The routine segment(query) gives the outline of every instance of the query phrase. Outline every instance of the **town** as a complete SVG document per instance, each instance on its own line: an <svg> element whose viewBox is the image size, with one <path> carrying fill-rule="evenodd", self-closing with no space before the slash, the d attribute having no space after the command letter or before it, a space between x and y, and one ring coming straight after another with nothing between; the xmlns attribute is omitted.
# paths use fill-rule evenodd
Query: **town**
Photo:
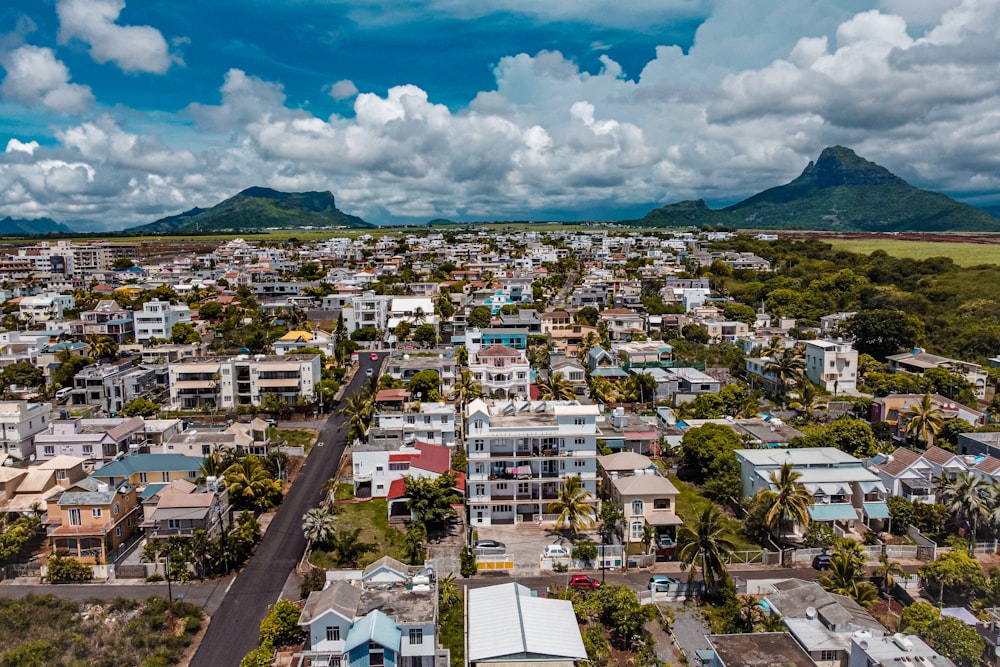
<svg viewBox="0 0 1000 667"><path fill-rule="evenodd" d="M445 667L702 664L844 667L996 664L1000 653L1000 432L997 428L1000 336L989 267L964 268L947 259L908 260L840 251L819 240L734 232L586 227L483 229L455 225L450 228L362 230L266 240L47 241L2 247L0 356L3 540L0 597L163 598L186 632L165 664L318 667L377 665ZM55 665L55 642L32 650Z"/></svg>

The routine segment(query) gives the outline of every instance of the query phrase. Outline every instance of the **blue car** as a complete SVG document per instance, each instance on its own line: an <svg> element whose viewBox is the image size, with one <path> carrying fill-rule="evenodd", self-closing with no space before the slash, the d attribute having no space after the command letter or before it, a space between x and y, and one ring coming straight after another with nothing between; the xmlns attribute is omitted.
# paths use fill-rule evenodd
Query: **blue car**
<svg viewBox="0 0 1000 667"><path fill-rule="evenodd" d="M678 579L663 575L653 575L650 579L648 585L648 589L655 592L664 592L669 591L672 587L676 589L681 583Z"/></svg>

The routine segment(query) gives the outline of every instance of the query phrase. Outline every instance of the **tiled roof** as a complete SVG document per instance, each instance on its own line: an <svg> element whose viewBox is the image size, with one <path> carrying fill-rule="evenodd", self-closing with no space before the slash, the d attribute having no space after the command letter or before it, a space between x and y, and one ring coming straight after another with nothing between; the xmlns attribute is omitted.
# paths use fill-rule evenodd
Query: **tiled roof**
<svg viewBox="0 0 1000 667"><path fill-rule="evenodd" d="M975 469L988 474L993 475L1000 471L1000 459L992 456L988 456L974 466Z"/></svg>
<svg viewBox="0 0 1000 667"><path fill-rule="evenodd" d="M925 450L922 455L925 460L940 466L946 465L956 455L936 446L932 446Z"/></svg>
<svg viewBox="0 0 1000 667"><path fill-rule="evenodd" d="M920 459L920 455L913 451L905 448L897 448L891 455L891 459L881 466L881 470L885 473L894 477L900 474L914 463Z"/></svg>

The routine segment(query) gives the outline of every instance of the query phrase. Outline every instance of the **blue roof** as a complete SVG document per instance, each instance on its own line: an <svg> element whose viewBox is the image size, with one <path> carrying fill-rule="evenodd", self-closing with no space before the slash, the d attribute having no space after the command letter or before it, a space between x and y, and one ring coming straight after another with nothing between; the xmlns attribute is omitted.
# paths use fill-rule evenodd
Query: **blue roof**
<svg viewBox="0 0 1000 667"><path fill-rule="evenodd" d="M156 494L169 484L163 483L152 483L154 484L149 484L145 487L140 495L142 499L149 498Z"/></svg>
<svg viewBox="0 0 1000 667"><path fill-rule="evenodd" d="M883 502L865 502L863 505L864 512L869 519L886 519L891 517L887 503Z"/></svg>
<svg viewBox="0 0 1000 667"><path fill-rule="evenodd" d="M104 478L118 477L126 478L137 472L162 472L199 471L204 461L204 458L186 456L181 454L135 454L109 464L92 473L91 477Z"/></svg>
<svg viewBox="0 0 1000 667"><path fill-rule="evenodd" d="M852 505L843 503L835 503L831 504L820 504L814 505L809 508L809 513L812 520L821 521L854 520L858 518L855 508Z"/></svg>
<svg viewBox="0 0 1000 667"><path fill-rule="evenodd" d="M398 653L401 645L401 632L394 622L384 613L376 609L352 625L345 642L344 653L348 652L371 641Z"/></svg>

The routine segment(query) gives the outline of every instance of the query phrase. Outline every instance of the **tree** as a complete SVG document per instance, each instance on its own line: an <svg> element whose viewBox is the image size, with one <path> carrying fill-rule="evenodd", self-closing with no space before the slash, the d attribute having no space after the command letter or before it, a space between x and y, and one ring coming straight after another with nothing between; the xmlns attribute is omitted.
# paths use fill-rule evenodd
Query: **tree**
<svg viewBox="0 0 1000 667"><path fill-rule="evenodd" d="M784 522L790 520L795 525L808 526L810 522L809 508L813 506L814 498L800 481L802 474L793 470L792 463L784 463L779 470L771 472L769 476L769 482L775 488L772 506L765 518L766 523L779 543L782 543L781 527Z"/></svg>
<svg viewBox="0 0 1000 667"><path fill-rule="evenodd" d="M303 636L302 630L298 624L300 610L292 601L285 599L279 599L275 604L269 607L268 612L260 624L259 637L259 643L264 647L276 648L301 643Z"/></svg>
<svg viewBox="0 0 1000 667"><path fill-rule="evenodd" d="M433 324L425 323L416 327L412 335L412 340L416 342L422 342L432 346L437 344L437 330Z"/></svg>
<svg viewBox="0 0 1000 667"><path fill-rule="evenodd" d="M425 562L426 556L427 529L424 523L420 522L413 522L407 528L404 537L403 547L406 558L411 565L420 565Z"/></svg>
<svg viewBox="0 0 1000 667"><path fill-rule="evenodd" d="M485 306L477 306L472 309L467 317L467 327L480 329L489 327L492 320L492 313L489 307Z"/></svg>
<svg viewBox="0 0 1000 667"><path fill-rule="evenodd" d="M224 481L234 507L238 509L263 509L274 506L280 502L282 491L281 483L273 479L260 458L253 455L246 455L232 464L225 472Z"/></svg>
<svg viewBox="0 0 1000 667"><path fill-rule="evenodd" d="M52 584L88 581L93 578L93 571L91 567L72 558L58 553L53 553L49 558L47 564L47 580Z"/></svg>
<svg viewBox="0 0 1000 667"><path fill-rule="evenodd" d="M778 380L783 401L787 392L789 384L795 384L805 368L805 363L797 347L783 348L772 356L765 365L766 372L774 374Z"/></svg>
<svg viewBox="0 0 1000 667"><path fill-rule="evenodd" d="M209 301L209 302L202 304L198 310L198 315L200 319L207 321L217 321L223 318L224 312L224 307L218 301Z"/></svg>
<svg viewBox="0 0 1000 667"><path fill-rule="evenodd" d="M598 555L598 549L597 544L589 540L584 540L574 544L571 552L572 558L583 563L592 564L596 559Z"/></svg>
<svg viewBox="0 0 1000 667"><path fill-rule="evenodd" d="M437 371L430 369L425 369L413 375L407 385L407 389L413 397L417 397L419 395L422 399L430 401L436 400L440 395L441 378Z"/></svg>
<svg viewBox="0 0 1000 667"><path fill-rule="evenodd" d="M410 336L413 330L413 326L411 322L404 320L398 323L394 330L394 333L398 341L406 341Z"/></svg>
<svg viewBox="0 0 1000 667"><path fill-rule="evenodd" d="M349 425L348 440L352 442L365 439L370 425L374 417L374 404L373 397L362 391L350 396L336 414L347 417L345 424Z"/></svg>
<svg viewBox="0 0 1000 667"><path fill-rule="evenodd" d="M846 322L844 328L854 341L854 347L862 354L866 354L883 361L888 356L913 347L923 333L923 325L919 319L901 310L876 310L860 311Z"/></svg>
<svg viewBox="0 0 1000 667"><path fill-rule="evenodd" d="M312 508L303 515L302 526L304 535L311 545L326 545L333 536L336 526L336 513L334 507L330 505Z"/></svg>
<svg viewBox="0 0 1000 667"><path fill-rule="evenodd" d="M574 400L576 396L574 387L562 372L555 372L547 377L538 381L541 400Z"/></svg>
<svg viewBox="0 0 1000 667"><path fill-rule="evenodd" d="M870 425L862 420L848 417L843 417L833 422L827 432L831 445L857 458L869 458L877 453L877 447L874 433Z"/></svg>
<svg viewBox="0 0 1000 667"><path fill-rule="evenodd" d="M597 308L590 306L586 306L577 311L575 318L575 323L588 326L596 326L600 318L600 313Z"/></svg>
<svg viewBox="0 0 1000 667"><path fill-rule="evenodd" d="M112 270L125 270L131 268L135 266L133 260L126 257L121 257L114 260L111 265Z"/></svg>
<svg viewBox="0 0 1000 667"><path fill-rule="evenodd" d="M723 501L733 494L738 494L741 487L739 476L739 469L734 452L742 446L742 442L732 429L725 425L710 423L700 427L686 431L682 439L680 460L683 469L699 483L704 483L706 492L714 499Z"/></svg>
<svg viewBox="0 0 1000 667"><path fill-rule="evenodd" d="M113 340L108 337L93 334L87 337L87 352L88 356L98 359L105 359L113 357L117 351L117 346Z"/></svg>
<svg viewBox="0 0 1000 667"><path fill-rule="evenodd" d="M928 588L936 586L938 590L938 600L943 603L947 600L961 600L962 604L966 604L985 588L985 576L981 567L975 559L969 555L966 548L954 548L950 551L943 553L935 560L921 567L918 571Z"/></svg>
<svg viewBox="0 0 1000 667"><path fill-rule="evenodd" d="M925 641L942 655L950 659L959 667L977 667L982 664L982 658L985 648L985 641L978 633L974 627L969 626L964 622L952 617L940 616L930 624L924 636Z"/></svg>
<svg viewBox="0 0 1000 667"><path fill-rule="evenodd" d="M558 528L568 527L576 537L581 529L587 530L593 525L596 512L594 506L589 502L592 496L582 485L582 481L580 475L574 475L566 478L554 501L549 504L547 509L548 513L558 513L557 524Z"/></svg>
<svg viewBox="0 0 1000 667"><path fill-rule="evenodd" d="M892 496L888 499L887 504L890 516L891 528L892 533L899 535L905 534L907 529L911 525L915 525L915 510L913 502L902 496Z"/></svg>
<svg viewBox="0 0 1000 667"><path fill-rule="evenodd" d="M159 405L145 398L139 397L124 404L119 412L119 416L126 417L140 416L146 418L151 417L159 413L160 409Z"/></svg>
<svg viewBox="0 0 1000 667"><path fill-rule="evenodd" d="M695 572L699 571L706 588L710 590L717 584L728 577L726 562L736 549L732 534L723 524L721 512L713 505L709 505L695 522L685 522L678 530L677 557L685 571L691 569L689 580L693 579Z"/></svg>
<svg viewBox="0 0 1000 667"><path fill-rule="evenodd" d="M361 528L336 530L330 540L329 545L336 555L339 566L356 567L361 556L375 549L375 545L363 542L360 538Z"/></svg>
<svg viewBox="0 0 1000 667"><path fill-rule="evenodd" d="M652 545L657 537L657 532L655 527L649 524L645 524L643 527L641 539L641 543L645 552L649 553Z"/></svg>
<svg viewBox="0 0 1000 667"><path fill-rule="evenodd" d="M601 403L612 403L618 400L619 394L617 386L606 378L599 376L592 376L589 378L590 398Z"/></svg>
<svg viewBox="0 0 1000 667"><path fill-rule="evenodd" d="M20 388L32 388L41 387L44 383L44 375L42 369L36 367L32 364L27 362L19 362L4 367L0 374L0 385L5 390L12 386L16 386Z"/></svg>
<svg viewBox="0 0 1000 667"><path fill-rule="evenodd" d="M984 479L968 472L963 472L953 479L943 478L940 482L939 487L941 502L952 517L964 520L971 527L971 544L975 544L977 530L979 522L987 518L995 504L994 487Z"/></svg>
<svg viewBox="0 0 1000 667"><path fill-rule="evenodd" d="M448 609L457 604L462 603L462 593L455 581L455 575L451 571L448 575L439 580L438 585L439 604L442 609Z"/></svg>
<svg viewBox="0 0 1000 667"><path fill-rule="evenodd" d="M920 403L911 406L903 413L906 420L905 431L907 435L915 435L929 447L933 444L933 439L942 428L944 421L943 413L938 406L934 404L930 393L925 393Z"/></svg>
<svg viewBox="0 0 1000 667"><path fill-rule="evenodd" d="M905 572L900 564L889 559L887 555L884 554L879 557L879 565L873 571L872 576L878 583L880 591L887 594L891 594L895 586L896 577L905 575Z"/></svg>
<svg viewBox="0 0 1000 667"><path fill-rule="evenodd" d="M171 330L171 342L174 344L188 344L201 342L201 337L194 325L186 322L179 322L174 324Z"/></svg>
<svg viewBox="0 0 1000 667"><path fill-rule="evenodd" d="M470 401L483 395L482 389L480 385L474 378L472 373L469 369L463 368L455 382L453 394L456 404L462 408ZM464 347L459 349L465 349Z"/></svg>
<svg viewBox="0 0 1000 667"><path fill-rule="evenodd" d="M866 570L863 561L859 563L858 559L850 552L845 550L835 550L829 570L818 580L824 589L834 593L850 597L863 606L870 606L878 597L877 589L871 584L865 581Z"/></svg>
<svg viewBox="0 0 1000 667"><path fill-rule="evenodd" d="M462 496L455 488L455 477L449 473L436 478L406 476L404 482L410 511L426 528L439 527L454 516L454 505L462 502Z"/></svg>

